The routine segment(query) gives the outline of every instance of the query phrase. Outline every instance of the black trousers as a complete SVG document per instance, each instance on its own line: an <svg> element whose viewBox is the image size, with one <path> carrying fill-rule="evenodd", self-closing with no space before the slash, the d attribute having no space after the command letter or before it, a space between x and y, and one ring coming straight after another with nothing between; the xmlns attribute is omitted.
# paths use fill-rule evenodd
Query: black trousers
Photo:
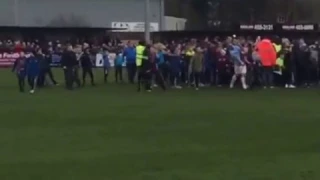
<svg viewBox="0 0 320 180"><path fill-rule="evenodd" d="M217 83L217 68L216 64L212 63L211 63L207 65L203 74L202 82L205 84L216 85Z"/></svg>
<svg viewBox="0 0 320 180"><path fill-rule="evenodd" d="M222 68L218 70L216 74L217 78L216 81L217 85L227 85L229 83L230 79L230 74L227 70L226 68Z"/></svg>
<svg viewBox="0 0 320 180"><path fill-rule="evenodd" d="M164 84L166 84L162 75L161 71L157 70L154 72L152 73L154 74L156 83L164 90L166 90L166 85Z"/></svg>
<svg viewBox="0 0 320 180"><path fill-rule="evenodd" d="M136 64L134 63L128 63L130 64L126 64L128 79L129 82L133 84L134 82L135 77L137 69Z"/></svg>
<svg viewBox="0 0 320 180"><path fill-rule="evenodd" d="M123 81L122 66L115 66L115 78L116 82L121 81ZM132 84L133 82L129 80Z"/></svg>
<svg viewBox="0 0 320 180"><path fill-rule="evenodd" d="M86 83L87 74L88 75L89 75L91 83L91 85L94 85L94 77L93 72L91 67L83 67L82 70L82 83L83 87Z"/></svg>
<svg viewBox="0 0 320 180"><path fill-rule="evenodd" d="M312 84L312 71L313 71L312 67L309 66L311 65L306 65L303 67L301 67L301 72L302 70L301 76L302 74L302 80L301 80L304 85L309 86Z"/></svg>
<svg viewBox="0 0 320 180"><path fill-rule="evenodd" d="M104 67L103 71L105 72L103 72L104 76L104 83L107 83L108 79L109 69L110 68Z"/></svg>
<svg viewBox="0 0 320 180"><path fill-rule="evenodd" d="M25 88L25 75L21 74L17 74L17 77L19 89L20 92L24 92Z"/></svg>
<svg viewBox="0 0 320 180"><path fill-rule="evenodd" d="M67 67L64 72L65 76L66 84L66 88L71 90L72 88L73 90L73 84L76 83L77 87L80 87L81 85L78 72L78 68L72 67Z"/></svg>
<svg viewBox="0 0 320 180"><path fill-rule="evenodd" d="M27 78L28 82L29 85L31 90L34 90L37 84L37 76L30 76L30 74Z"/></svg>
<svg viewBox="0 0 320 180"><path fill-rule="evenodd" d="M178 69L172 69L170 73L170 82L172 86L178 85L180 82L180 73Z"/></svg>
<svg viewBox="0 0 320 180"><path fill-rule="evenodd" d="M48 76L52 83L55 85L57 84L57 82L54 78L51 68L49 67L50 68L45 68L40 70L40 74L39 75L37 84L39 87L43 87L45 84L46 76Z"/></svg>
<svg viewBox="0 0 320 180"><path fill-rule="evenodd" d="M151 71L147 71L143 69L139 68L138 69L138 91L141 91L141 85L144 84L145 90L151 90L151 83L152 77L152 73Z"/></svg>
<svg viewBox="0 0 320 180"><path fill-rule="evenodd" d="M273 67L269 66L271 67L267 66L269 67L263 67L263 78L264 86L267 87L273 86L274 82L274 80Z"/></svg>
<svg viewBox="0 0 320 180"><path fill-rule="evenodd" d="M188 73L189 69L189 62L190 61L186 60L182 63L181 67L181 71L180 69L181 73L181 79L182 83L187 83L189 80L189 71Z"/></svg>
<svg viewBox="0 0 320 180"><path fill-rule="evenodd" d="M159 71L161 74L164 81L164 82L168 82L170 73L170 69L168 65L169 64L163 63L159 65Z"/></svg>
<svg viewBox="0 0 320 180"><path fill-rule="evenodd" d="M195 87L198 88L199 88L199 84L201 75L201 72L193 72L192 75L193 73L195 83Z"/></svg>
<svg viewBox="0 0 320 180"><path fill-rule="evenodd" d="M247 82L250 88L253 89L258 86L260 86L264 84L263 78L262 76L263 68L258 65L254 65L251 67L249 67L247 75Z"/></svg>

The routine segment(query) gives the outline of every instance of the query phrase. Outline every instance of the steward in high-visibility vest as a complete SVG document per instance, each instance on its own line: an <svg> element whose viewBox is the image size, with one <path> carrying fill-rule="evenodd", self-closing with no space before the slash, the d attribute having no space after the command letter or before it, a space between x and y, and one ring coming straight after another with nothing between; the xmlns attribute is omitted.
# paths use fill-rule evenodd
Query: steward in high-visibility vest
<svg viewBox="0 0 320 180"><path fill-rule="evenodd" d="M277 58L276 63L276 65L274 71L274 73L281 75L282 75L283 71L285 67L284 66L284 54L282 54Z"/></svg>
<svg viewBox="0 0 320 180"><path fill-rule="evenodd" d="M184 68L183 72L181 76L182 77L182 81L187 82L191 81L189 79L191 71L190 73L189 68L189 67L191 59L195 54L195 52L193 48L191 47L190 47L185 51L184 56Z"/></svg>
<svg viewBox="0 0 320 180"><path fill-rule="evenodd" d="M152 64L149 60L148 57L150 57L150 46L144 46L144 44L143 42L139 42L139 44L136 48L136 65L138 69L138 91L142 90L141 89L141 85L144 84L145 86L145 90L149 92L151 91L151 87L152 71Z"/></svg>
<svg viewBox="0 0 320 180"><path fill-rule="evenodd" d="M186 56L191 57L195 55L195 51L191 48L187 50L185 54Z"/></svg>
<svg viewBox="0 0 320 180"><path fill-rule="evenodd" d="M145 43L141 41L136 48L136 65L138 68L142 66L143 60L147 59L148 58L144 56L145 48L146 50Z"/></svg>
<svg viewBox="0 0 320 180"><path fill-rule="evenodd" d="M273 43L273 46L276 52L277 56L276 65L276 69L275 73L280 74L278 75L282 75L282 71L284 67L284 62L283 58L284 59L282 50L282 46L280 43L279 45L275 43Z"/></svg>
<svg viewBox="0 0 320 180"><path fill-rule="evenodd" d="M277 57L279 57L282 50L282 46L280 43L279 45L275 43L273 43L273 46L277 54Z"/></svg>

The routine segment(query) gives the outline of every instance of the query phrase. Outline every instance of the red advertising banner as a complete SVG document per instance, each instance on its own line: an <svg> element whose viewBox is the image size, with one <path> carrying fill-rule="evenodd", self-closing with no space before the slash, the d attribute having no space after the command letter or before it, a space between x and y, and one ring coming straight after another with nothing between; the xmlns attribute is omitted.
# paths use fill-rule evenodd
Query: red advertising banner
<svg viewBox="0 0 320 180"><path fill-rule="evenodd" d="M0 67L9 67L13 65L16 59L20 57L19 53L9 53L3 52L5 53L0 53Z"/></svg>

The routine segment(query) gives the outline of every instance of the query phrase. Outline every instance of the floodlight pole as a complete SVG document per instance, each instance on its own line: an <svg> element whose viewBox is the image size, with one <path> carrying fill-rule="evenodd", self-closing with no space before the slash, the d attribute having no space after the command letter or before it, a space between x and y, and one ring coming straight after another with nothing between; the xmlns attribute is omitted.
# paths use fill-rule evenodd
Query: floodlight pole
<svg viewBox="0 0 320 180"><path fill-rule="evenodd" d="M145 13L144 11L145 20L144 18L145 23L144 21L145 29L144 33L145 37L145 40L148 44L150 41L150 18L149 20L150 14L150 0L145 0Z"/></svg>
<svg viewBox="0 0 320 180"><path fill-rule="evenodd" d="M19 15L18 4L19 4L18 0L14 0L13 10L14 14L14 26L19 26L20 25L19 22Z"/></svg>

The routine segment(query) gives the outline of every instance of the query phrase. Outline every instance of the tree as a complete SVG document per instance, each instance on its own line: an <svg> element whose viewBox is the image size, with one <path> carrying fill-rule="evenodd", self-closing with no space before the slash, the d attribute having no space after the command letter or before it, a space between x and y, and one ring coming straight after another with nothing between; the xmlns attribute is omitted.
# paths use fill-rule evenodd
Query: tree
<svg viewBox="0 0 320 180"><path fill-rule="evenodd" d="M211 21L237 22L241 21L246 22L250 22L257 21L263 17L263 12L266 11L264 7L269 0L192 0L193 6L206 20Z"/></svg>

